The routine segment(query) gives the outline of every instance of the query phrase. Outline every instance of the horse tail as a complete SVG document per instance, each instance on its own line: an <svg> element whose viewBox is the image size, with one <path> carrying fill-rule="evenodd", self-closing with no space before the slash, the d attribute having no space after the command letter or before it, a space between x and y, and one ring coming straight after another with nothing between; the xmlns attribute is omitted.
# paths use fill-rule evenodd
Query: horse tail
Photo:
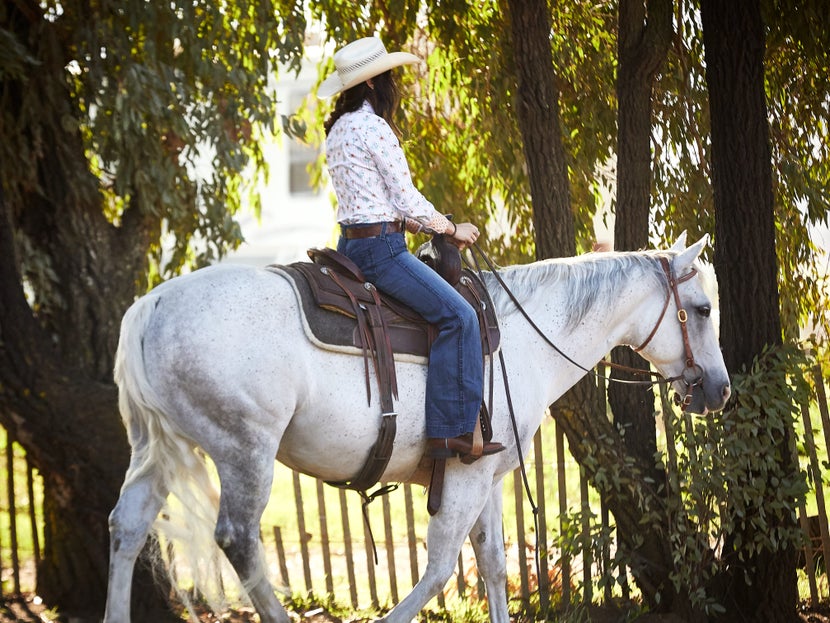
<svg viewBox="0 0 830 623"><path fill-rule="evenodd" d="M119 390L119 407L132 450L131 462L121 491L142 479L153 483L158 494L165 497L149 534L158 542L152 564L155 573L166 576L195 622L196 618L190 595L201 596L215 613L223 612L227 606L225 598L226 580L236 578L235 573L228 573L230 566L215 541L214 534L218 513L219 495L203 451L181 431L169 415L170 411L154 388L145 366L144 336L161 297L152 293L136 301L127 311L122 322L114 369L114 378Z"/></svg>

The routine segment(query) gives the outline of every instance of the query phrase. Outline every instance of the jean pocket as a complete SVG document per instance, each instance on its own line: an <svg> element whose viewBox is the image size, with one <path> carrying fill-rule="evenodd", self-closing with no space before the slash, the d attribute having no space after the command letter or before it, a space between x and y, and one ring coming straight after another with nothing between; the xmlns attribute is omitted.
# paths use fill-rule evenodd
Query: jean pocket
<svg viewBox="0 0 830 623"><path fill-rule="evenodd" d="M374 262L373 258L372 247L369 239L354 239L352 240L346 240L342 247L341 252L354 262L364 272L368 270Z"/></svg>
<svg viewBox="0 0 830 623"><path fill-rule="evenodd" d="M390 256L393 257L403 252L408 251L406 244L404 235L401 233L397 233L393 234L387 234L385 237L386 244L389 251Z"/></svg>

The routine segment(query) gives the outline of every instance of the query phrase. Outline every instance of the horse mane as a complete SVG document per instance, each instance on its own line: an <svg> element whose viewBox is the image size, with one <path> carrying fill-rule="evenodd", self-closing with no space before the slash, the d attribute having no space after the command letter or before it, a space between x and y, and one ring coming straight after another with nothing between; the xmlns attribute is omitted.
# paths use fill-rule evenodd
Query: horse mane
<svg viewBox="0 0 830 623"><path fill-rule="evenodd" d="M544 260L525 265L515 265L498 269L499 274L519 301L528 301L541 284L552 285L566 282L568 287L564 289L566 298L562 303L567 314L567 325L573 326L581 321L595 306L599 301L610 301L613 293L625 279L646 278L663 287L667 287L665 276L658 257L667 255L666 251L641 251L637 252L592 252L575 257ZM484 273L484 280L499 316L506 316L516 312L517 308L492 273Z"/></svg>

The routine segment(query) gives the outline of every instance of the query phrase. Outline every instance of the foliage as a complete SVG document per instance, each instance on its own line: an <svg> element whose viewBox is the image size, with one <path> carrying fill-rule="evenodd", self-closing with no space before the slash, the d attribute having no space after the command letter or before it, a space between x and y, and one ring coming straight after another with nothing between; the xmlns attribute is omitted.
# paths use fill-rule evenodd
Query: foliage
<svg viewBox="0 0 830 623"><path fill-rule="evenodd" d="M372 3L360 10L355 5L346 12L339 1L313 3L313 13L332 44L378 31L389 47L408 48L428 60L423 67L399 73L406 85L401 122L405 132L404 143L416 182L438 208L459 218L486 222L489 252L503 263L523 262L534 256L529 190L515 108L515 79L509 30L502 3L473 3L455 0L422 6L424 19L414 19L410 4L391 30L382 29L369 19L373 13L385 15L398 9L392 2ZM826 104L830 73L825 46L816 45L825 29L817 2L797 8L788 0L765 0L769 25L766 74L775 181L778 257L780 269L781 310L786 339L797 339L797 329L811 318L827 330L825 306L827 283L821 274L821 257L810 238L808 225L826 224L830 206L830 136L830 111ZM609 199L608 188L613 189L613 169L616 135L616 4L565 2L552 5L552 42L579 251L590 250L593 239L592 218ZM699 15L693 3L683 3L675 16L675 34L666 67L654 87L652 243L672 242L682 230L694 237L714 232L710 160L708 105ZM328 109L322 106L313 124L318 126ZM322 71L332 68L326 60Z"/></svg>
<svg viewBox="0 0 830 623"><path fill-rule="evenodd" d="M675 593L688 595L691 605L710 616L724 611L711 591L713 580L729 566L750 561L761 551L779 551L790 546L800 546L803 536L794 518L807 490L805 476L792 461L779 455L779 447L795 447L794 433L801 406L810 402L810 389L805 379L811 362L803 352L791 345L765 351L750 369L734 376L734 395L724 412L698 417L665 409L666 449L657 453L657 467L666 474L665 482L644 486L644 480L630 476L638 470L628 461L624 468L586 461L593 485L605 493L635 486L641 503L641 523L664 535L670 546L672 570L667 575ZM637 542L616 552L606 560L613 527L602 526L588 508L568 515L555 543L571 557L583 557L583 564L596 564L595 582L601 587L620 581L619 571L632 563L632 551L640 546ZM780 443L789 437L791 445ZM591 525L587 533L581 527Z"/></svg>
<svg viewBox="0 0 830 623"><path fill-rule="evenodd" d="M686 442L677 455L678 488L670 498L671 538L676 566L672 578L676 587L684 585L690 588L693 601L703 604L707 614L718 607L706 593L706 582L726 565L750 560L761 551L777 551L800 544L802 536L795 522L796 507L806 492L805 478L790 457L780 457L780 448L790 448L800 405L809 403L810 395L803 376L808 364L803 352L792 346L783 346L777 349L769 349L757 358L750 370L734 375L734 395L725 411L712 415L709 422L688 418L681 424L686 428Z"/></svg>
<svg viewBox="0 0 830 623"><path fill-rule="evenodd" d="M595 571L591 573L598 588L612 587L619 582L624 582L625 578L618 575L620 569L624 569L629 559L624 549L617 548L612 558L608 555L616 541L614 535L614 527L602 524L596 515L588 506L577 511L572 511L560 518L560 529L553 541L561 548L563 556L567 555L571 559L581 556L583 565L590 564ZM586 588L581 579L577 589L584 592Z"/></svg>
<svg viewBox="0 0 830 623"><path fill-rule="evenodd" d="M415 97L404 101L405 144L417 182L443 211L486 222L492 254L504 261L520 261L533 256L528 187L516 122L512 50L501 4L496 3L344 2L340 0L316 0L305 11L299 3L282 0L241 5L231 2L208 3L122 4L118 10L83 13L75 3L43 3L44 19L60 27L68 41L63 82L48 83L50 91L24 89L20 116L0 115L2 161L22 165L3 168L2 186L12 201L23 189L38 186L35 174L47 130L76 129L82 139L86 162L79 162L69 145L54 151L62 166L76 174L72 192L99 197L105 214L116 224L129 206L162 219L166 239L150 241L150 250L158 262L165 244L173 249L159 275L173 275L187 263L205 264L239 243L240 231L233 217L242 206L260 207L251 173L267 171L256 139L273 128L275 94L269 86L269 75L299 67L308 19L323 30L324 40L337 43L379 31L389 46L411 48L429 60L420 73L404 74ZM830 206L830 167L826 94L829 90L827 49L816 44L825 27L813 1L797 11L787 0L767 0L769 28L767 76L776 182L783 315L789 337L810 313L821 311L825 285L820 282L806 223L825 223ZM566 1L552 6L554 54L580 250L590 249L592 220L608 181L605 167L615 148L615 5ZM708 160L708 118L699 20L692 4L677 15L675 45L655 91L654 162L654 236L672 240L679 231L713 232ZM23 82L40 61L13 30L4 29L0 74ZM47 110L68 89L73 108L62 113ZM48 270L31 257L29 263L46 282Z"/></svg>
<svg viewBox="0 0 830 623"><path fill-rule="evenodd" d="M827 257L818 252L810 238L809 225L827 225L830 212L830 106L827 101L830 90L830 53L824 44L830 36L825 8L816 2L796 3L789 0L767 0L765 17L769 23L766 70L775 196L776 200L778 259L782 274L782 322L787 339L798 339L798 329L810 318L828 334L830 322L826 312L827 281L819 276Z"/></svg>
<svg viewBox="0 0 830 623"><path fill-rule="evenodd" d="M816 43L830 36L819 2L796 3L789 0L764 0L762 4L768 32L765 71L774 190L781 315L785 341L799 339L798 329L811 321L821 326L827 335L828 323L824 303L829 293L822 257L811 238L811 226L827 225L830 212L830 108L827 103L830 90L830 57L826 47ZM669 53L668 63L655 88L653 140L653 241L670 240L685 229L694 237L705 232L715 234L711 177L708 99L705 76L702 34L697 10L691 2L676 16L674 44Z"/></svg>
<svg viewBox="0 0 830 623"><path fill-rule="evenodd" d="M735 375L733 399L724 411L710 416L710 421L685 417L668 425L685 428L685 442L678 448L676 472L670 477L669 514L669 532L675 565L671 578L678 590L682 585L691 592L692 601L709 613L720 611L720 607L707 593L707 584L721 569L737 560L745 562L764 550L773 552L800 544L803 537L795 522L796 505L802 501L806 490L805 476L789 458L780 456L780 448L792 446L781 441L793 438L800 405L809 403L810 395L803 378L808 362L803 353L792 345L765 351L749 370Z"/></svg>
<svg viewBox="0 0 830 623"><path fill-rule="evenodd" d="M162 272L165 276L179 271L188 260L203 265L239 243L240 231L232 217L244 203L258 208L258 197L243 194L252 187L251 170L264 172L265 163L257 140L263 130L272 130L276 97L270 81L280 68L299 69L306 20L300 7L287 0L246 3L229 2L103 3L91 10L84 2L41 2L43 14L39 25L46 33L37 49L38 60L29 52L23 35L3 28L0 32L9 41L8 53L0 57L0 73L22 82L20 109L0 108L0 130L5 138L0 148L0 163L17 162L17 167L3 166L0 177L8 202L20 202L28 189L38 187L38 162L45 147L54 151L55 165L76 176L68 191L99 204L111 223L119 224L128 209L162 220L172 252ZM56 44L62 45L60 66L42 68L56 73L54 80L38 82L30 74L35 67L58 60L50 57ZM162 240L149 241L156 260L161 260ZM12 19L3 7L0 25ZM67 94L69 106L61 108ZM78 136L81 153L73 141Z"/></svg>
<svg viewBox="0 0 830 623"><path fill-rule="evenodd" d="M738 540L730 545L730 554L744 561L762 549L774 551L799 543L797 531L783 520L789 517L794 519L797 505L803 501L806 490L805 474L799 471L794 453L789 457L781 456L781 448L794 449L795 424L800 414L800 406L809 404L811 395L807 378L810 361L796 346L788 345L775 349L769 349L760 355L750 370L735 375L735 398L730 407L715 416L715 422L720 428L714 449L719 471L726 476L713 485L726 491L726 517L721 517L721 530L737 536Z"/></svg>
<svg viewBox="0 0 830 623"><path fill-rule="evenodd" d="M337 45L354 37L378 33L390 49L409 49L428 61L424 65L399 72L405 94L399 123L404 130L403 146L407 154L416 184L440 211L453 214L457 219L485 223L489 252L502 263L524 263L535 256L528 180L515 108L516 83L512 45L502 3L476 3L463 0L422 4L423 16L410 22L411 12L398 16L395 2L372 2L360 10L351 2L349 15L362 17L351 22L345 19L341 1L311 2L312 14L332 44ZM551 7L556 36L551 41L557 64L565 140L579 249L589 251L593 240L592 219L608 182L595 172L609 158L615 139L613 82L605 78L615 70L615 12L613 5L568 1ZM374 27L366 17L373 12L397 15L392 29ZM309 123L318 128L330 108L321 105ZM312 128L306 136L309 141L322 141L322 136ZM321 63L321 72L331 71L330 58ZM321 160L316 173L320 180Z"/></svg>

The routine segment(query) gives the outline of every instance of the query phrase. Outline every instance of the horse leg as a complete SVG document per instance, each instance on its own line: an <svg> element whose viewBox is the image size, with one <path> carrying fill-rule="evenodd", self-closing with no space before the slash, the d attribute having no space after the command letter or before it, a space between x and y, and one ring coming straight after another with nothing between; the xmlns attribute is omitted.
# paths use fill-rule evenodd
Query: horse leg
<svg viewBox="0 0 830 623"><path fill-rule="evenodd" d="M165 496L155 469L151 468L135 480L131 480L131 475L136 469L131 465L117 503L109 518L110 542L110 553L109 574L104 623L129 623L130 619L131 589L134 566L138 556L145 544L149 533L163 503Z"/></svg>
<svg viewBox="0 0 830 623"><path fill-rule="evenodd" d="M485 585L491 623L509 623L510 619L507 607L506 580L506 562L502 524L502 488L500 484L494 487L470 534L470 538L476 557L477 567L483 578Z"/></svg>
<svg viewBox="0 0 830 623"><path fill-rule="evenodd" d="M275 595L275 590L267 578L265 561L259 534L261 516L269 498L273 475L273 459L274 451L257 463L255 459L247 464L216 463L221 485L219 513L215 533L216 542L223 551L239 577L263 623L288 623L289 619L285 610Z"/></svg>
<svg viewBox="0 0 830 623"><path fill-rule="evenodd" d="M472 469L457 465L453 466L455 474L449 473L450 465L448 465L441 510L429 520L427 536L428 561L423 575L410 593L381 620L387 623L408 623L413 620L429 601L443 589L455 570L458 555L489 492L473 479L452 477L459 474L458 470Z"/></svg>

